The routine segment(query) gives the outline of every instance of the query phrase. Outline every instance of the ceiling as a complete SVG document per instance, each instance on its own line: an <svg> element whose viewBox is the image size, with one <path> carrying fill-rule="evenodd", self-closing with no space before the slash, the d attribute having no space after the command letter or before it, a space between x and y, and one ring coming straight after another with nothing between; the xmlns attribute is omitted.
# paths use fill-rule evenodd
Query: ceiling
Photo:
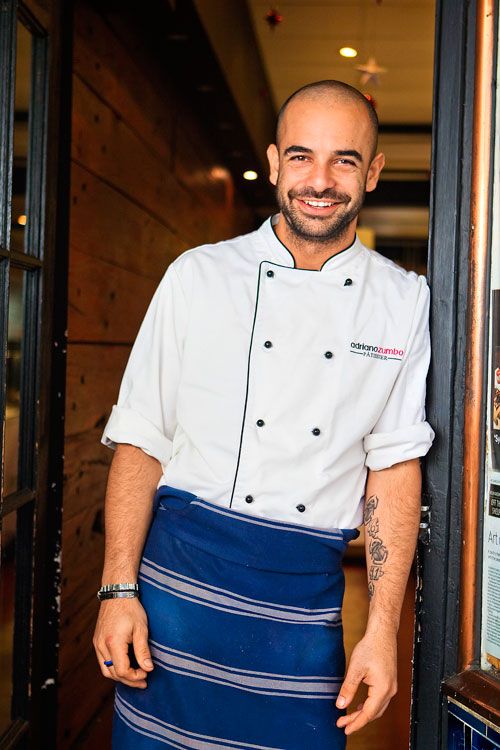
<svg viewBox="0 0 500 750"><path fill-rule="evenodd" d="M381 126L379 148L386 155L386 166L380 179L387 184L402 185L395 201L393 186L391 197L380 188L368 197L361 216L361 223L371 227L379 237L425 239L428 229L428 193L431 159L431 131L432 115L435 0L280 0L246 0L261 58L269 84L272 102L276 111L291 93L311 81L327 79L342 80L373 96ZM363 84L356 66L367 62L371 56L387 71L378 75L378 81ZM266 16L271 8L277 9L283 20L274 29L269 26ZM338 50L344 46L354 47L359 53L355 59L341 57ZM421 184L420 197L415 206L409 191L410 185ZM378 199L382 204L375 207L368 198Z"/></svg>
<svg viewBox="0 0 500 750"><path fill-rule="evenodd" d="M342 80L371 94L377 102L377 113L382 124L430 124L432 115L432 94L435 2L431 0L293 0L284 0L274 5L266 0L247 0L261 55L271 88L271 93L276 109L294 91L308 82L330 78ZM360 83L360 73L354 67L365 62L373 55L380 66L388 70L379 76L379 85L368 84L363 87ZM264 18L271 7L275 7L284 18L273 30ZM347 59L340 56L338 50L345 45L358 49L357 59Z"/></svg>

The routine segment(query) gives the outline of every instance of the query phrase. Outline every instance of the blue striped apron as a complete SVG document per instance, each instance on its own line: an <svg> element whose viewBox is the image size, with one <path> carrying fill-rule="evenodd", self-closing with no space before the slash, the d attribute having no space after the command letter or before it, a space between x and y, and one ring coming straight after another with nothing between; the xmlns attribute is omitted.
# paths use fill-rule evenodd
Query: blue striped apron
<svg viewBox="0 0 500 750"><path fill-rule="evenodd" d="M308 750L312 748L345 749L345 734L335 726L339 713L334 704L345 670L341 617L344 582L341 560L348 542L357 536L357 530L324 530L259 518L206 502L192 494L163 485L156 493L154 518L145 546L139 574L140 598L148 616L150 645L155 668L148 676L148 687L143 690L117 685L112 747L116 750L151 750L163 747L216 750Z"/></svg>

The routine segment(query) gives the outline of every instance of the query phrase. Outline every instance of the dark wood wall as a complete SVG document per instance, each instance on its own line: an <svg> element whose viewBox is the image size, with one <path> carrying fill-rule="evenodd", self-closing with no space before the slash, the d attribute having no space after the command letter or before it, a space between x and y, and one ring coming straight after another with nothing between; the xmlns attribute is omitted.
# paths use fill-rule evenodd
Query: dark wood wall
<svg viewBox="0 0 500 750"><path fill-rule="evenodd" d="M72 163L69 284L68 364L67 384L60 657L59 747L98 747L95 718L104 704L109 712L111 684L100 675L90 642L98 607L95 594L100 582L103 553L103 503L107 471L112 453L100 444L101 434L117 392L129 351L151 296L168 263L184 249L204 242L222 239L252 228L252 214L237 198L230 178L222 179L211 172L218 162L203 128L152 59L136 56L127 32L127 42L121 39L122 31L108 18L101 17L87 2L76 2L74 49Z"/></svg>

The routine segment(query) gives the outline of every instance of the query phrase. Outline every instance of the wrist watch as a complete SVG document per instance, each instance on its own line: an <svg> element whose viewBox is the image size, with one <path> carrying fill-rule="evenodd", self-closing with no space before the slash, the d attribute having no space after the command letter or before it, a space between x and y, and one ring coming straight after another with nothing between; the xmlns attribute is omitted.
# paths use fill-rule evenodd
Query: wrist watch
<svg viewBox="0 0 500 750"><path fill-rule="evenodd" d="M105 584L97 591L97 598L101 601L116 598L131 598L138 597L139 588L137 583L120 583L116 584Z"/></svg>

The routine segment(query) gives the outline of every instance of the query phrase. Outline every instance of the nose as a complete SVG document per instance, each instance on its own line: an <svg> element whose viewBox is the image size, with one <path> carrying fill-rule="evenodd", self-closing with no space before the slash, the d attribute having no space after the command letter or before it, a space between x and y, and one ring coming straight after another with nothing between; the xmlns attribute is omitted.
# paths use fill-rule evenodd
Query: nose
<svg viewBox="0 0 500 750"><path fill-rule="evenodd" d="M312 166L307 181L317 192L321 192L326 189L336 187L336 180L328 162L315 161Z"/></svg>

